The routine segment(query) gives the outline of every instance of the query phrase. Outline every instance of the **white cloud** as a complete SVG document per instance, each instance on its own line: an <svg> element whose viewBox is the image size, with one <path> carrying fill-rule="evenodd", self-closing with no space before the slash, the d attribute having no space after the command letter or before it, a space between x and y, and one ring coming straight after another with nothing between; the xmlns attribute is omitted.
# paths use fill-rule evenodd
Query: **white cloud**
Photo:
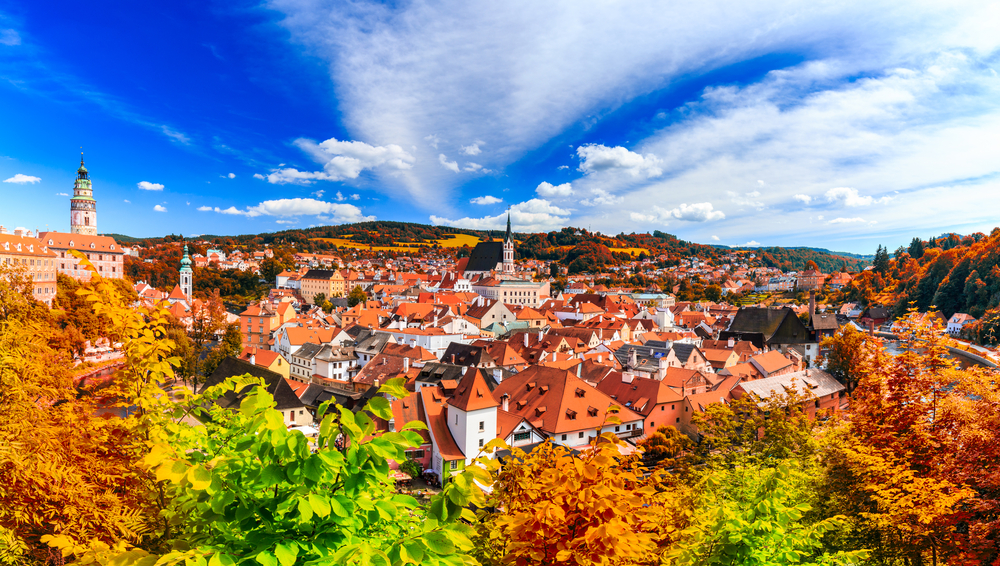
<svg viewBox="0 0 1000 566"><path fill-rule="evenodd" d="M460 172L459 171L459 167L456 161L448 161L446 155L442 153L438 155L438 160L443 167L456 173Z"/></svg>
<svg viewBox="0 0 1000 566"><path fill-rule="evenodd" d="M154 211L161 212L167 212L167 209L161 205L158 204L154 206Z"/></svg>
<svg viewBox="0 0 1000 566"><path fill-rule="evenodd" d="M482 153L480 145L485 145L485 142L481 141L477 141L469 146L462 146L461 150L463 154L473 156Z"/></svg>
<svg viewBox="0 0 1000 566"><path fill-rule="evenodd" d="M489 195L485 195L477 197L470 200L471 204L483 205L487 205L494 204L502 202L502 199Z"/></svg>
<svg viewBox="0 0 1000 566"><path fill-rule="evenodd" d="M0 32L0 45L15 46L21 44L21 39L18 33L13 29L2 29Z"/></svg>
<svg viewBox="0 0 1000 566"><path fill-rule="evenodd" d="M14 176L4 180L3 182L7 183L24 184L31 184L38 183L42 180L39 177L31 176L18 173L14 175Z"/></svg>
<svg viewBox="0 0 1000 566"><path fill-rule="evenodd" d="M265 180L266 178L265 176L259 173L255 173L253 176L253 178L261 180Z"/></svg>
<svg viewBox="0 0 1000 566"><path fill-rule="evenodd" d="M594 196L589 199L585 199L579 202L585 206L610 206L618 204L624 201L624 197L614 195L603 189L598 188L594 188L590 190Z"/></svg>
<svg viewBox="0 0 1000 566"><path fill-rule="evenodd" d="M228 176L228 178L233 179L237 176L233 173L229 173Z"/></svg>
<svg viewBox="0 0 1000 566"><path fill-rule="evenodd" d="M741 195L732 191L727 191L727 194L732 202L740 206L747 206L752 207L758 210L762 210L765 206L763 203L754 199L760 197L760 192L755 190L755 191L748 192Z"/></svg>
<svg viewBox="0 0 1000 566"><path fill-rule="evenodd" d="M796 194L792 196L796 200L804 204L808 204L814 199L811 196L803 194Z"/></svg>
<svg viewBox="0 0 1000 566"><path fill-rule="evenodd" d="M675 218L686 221L695 222L703 222L725 219L725 214L720 211L713 210L713 205L708 202L689 204L684 203L669 212Z"/></svg>
<svg viewBox="0 0 1000 566"><path fill-rule="evenodd" d="M797 192L822 197L829 187L853 187L874 197L900 190L908 196L893 201L900 220L879 224L888 233L905 229L923 214L913 203L926 203L944 187L956 188L951 198L971 210L990 199L988 175L996 171L995 141L1000 130L996 57L1000 44L994 3L973 1L911 3L905 9L879 2L848 2L807 5L801 2L679 3L666 10L655 0L608 3L551 2L499 4L484 12L477 4L448 0L387 5L362 1L337 10L314 0L269 0L268 7L285 13L281 21L296 42L329 63L342 122L360 138L419 147L412 170L379 182L410 194L421 207L447 206L449 191L465 180L434 163L438 154L457 155L461 146L447 141L490 138L489 168L500 169L537 149L551 150L565 132L587 130L617 120L613 112L682 78L777 53L802 54L803 63L778 69L753 82L712 85L679 106L648 111L671 120L635 129L647 137L623 143L638 155L657 155L663 174L650 179L615 168L619 175L595 173L573 183L579 194L588 195L590 177L601 177L603 190L626 197L614 210L595 210L586 220L602 231L628 230L629 214L673 194L688 200L723 202L726 191L754 180L767 180L767 202L790 203ZM729 211L723 238L735 242L738 234L757 233L768 242L827 244L826 232L805 229L810 212L789 210L777 216ZM936 213L930 222L966 222L967 214L948 219ZM433 150L423 138L431 131L440 142Z"/></svg>
<svg viewBox="0 0 1000 566"><path fill-rule="evenodd" d="M663 171L658 165L662 162L653 154L640 155L621 146L609 147L599 144L588 144L577 148L577 154L581 160L579 170L587 175L603 171L616 170L622 170L628 172L631 176L648 178L660 176Z"/></svg>
<svg viewBox="0 0 1000 566"><path fill-rule="evenodd" d="M424 137L423 139L429 143L434 149L438 149L439 144L441 143L441 139L437 136L432 134Z"/></svg>
<svg viewBox="0 0 1000 566"><path fill-rule="evenodd" d="M574 194L571 183L565 183L558 185L553 185L547 182L542 182L537 186L535 190L538 195L545 197L568 197Z"/></svg>
<svg viewBox="0 0 1000 566"><path fill-rule="evenodd" d="M172 140L185 145L190 145L190 138L184 134L165 125L161 125L161 130L166 136Z"/></svg>
<svg viewBox="0 0 1000 566"><path fill-rule="evenodd" d="M69 196L68 193L62 192L58 193L56 193L56 196L60 196L67 197Z"/></svg>
<svg viewBox="0 0 1000 566"><path fill-rule="evenodd" d="M241 210L234 207L223 209L216 207L212 208L205 206L199 208L200 212L211 210L221 214L246 216L251 218L261 216L269 216L288 217L304 215L321 217L325 221L340 223L358 222L375 220L375 216L365 216L358 207L348 204L332 203L309 198L291 198L265 201L255 206Z"/></svg>
<svg viewBox="0 0 1000 566"><path fill-rule="evenodd" d="M738 247L758 247L762 245L758 242L754 240L750 240L741 246Z"/></svg>
<svg viewBox="0 0 1000 566"><path fill-rule="evenodd" d="M483 169L483 166L477 163L472 162L468 162L462 170L469 172L476 172L481 170L488 173L488 170Z"/></svg>
<svg viewBox="0 0 1000 566"><path fill-rule="evenodd" d="M567 165L562 165L558 167L557 166L557 170L564 170L569 169L569 166Z"/></svg>
<svg viewBox="0 0 1000 566"><path fill-rule="evenodd" d="M208 211L212 211L213 209L212 207L208 206L201 206L196 209L199 211L203 211L201 212Z"/></svg>
<svg viewBox="0 0 1000 566"><path fill-rule="evenodd" d="M298 220L276 220L275 222L278 224L286 225L290 224L294 224L298 223Z"/></svg>
<svg viewBox="0 0 1000 566"><path fill-rule="evenodd" d="M318 190L310 194L318 199L323 197L323 196L325 192L324 190Z"/></svg>
<svg viewBox="0 0 1000 566"><path fill-rule="evenodd" d="M863 223L866 221L862 218L858 217L849 218L839 217L829 221L828 224L836 224L859 223Z"/></svg>
<svg viewBox="0 0 1000 566"><path fill-rule="evenodd" d="M356 200L355 201L360 200L360 195L355 193L356 194L352 194L348 197L352 200Z"/></svg>
<svg viewBox="0 0 1000 566"><path fill-rule="evenodd" d="M868 206L874 203L879 204L889 202L893 198L888 196L876 199L870 196L860 196L856 189L847 187L839 187L828 190L825 194L829 202L836 202L844 206L854 207L863 206Z"/></svg>
<svg viewBox="0 0 1000 566"><path fill-rule="evenodd" d="M337 191L335 195L334 200L339 201L337 202L342 202L347 199L346 198L340 191Z"/></svg>
<svg viewBox="0 0 1000 566"><path fill-rule="evenodd" d="M512 226L516 231L533 232L550 231L566 226L569 221L570 211L556 206L544 199L536 198L513 205L509 210ZM475 229L503 229L506 224L507 214L503 213L498 215L475 218L468 217L456 220L452 220L434 215L429 216L431 221L434 225L443 225Z"/></svg>
<svg viewBox="0 0 1000 566"><path fill-rule="evenodd" d="M126 200L125 198L124 203L131 204L131 201L127 199Z"/></svg>
<svg viewBox="0 0 1000 566"><path fill-rule="evenodd" d="M339 181L358 178L361 173L366 170L379 169L394 173L404 172L412 168L415 158L397 145L374 146L360 141L342 141L332 138L317 144L309 139L297 139L294 144L308 154L318 163L323 165L323 171L308 172L292 168L279 168L267 176L268 181L274 184L310 184L318 180Z"/></svg>
<svg viewBox="0 0 1000 566"><path fill-rule="evenodd" d="M153 183L146 181L142 181L137 184L137 186L140 190L155 191L161 191L165 188L163 184Z"/></svg>
<svg viewBox="0 0 1000 566"><path fill-rule="evenodd" d="M718 236L714 235L712 235L711 238L714 241L720 241L720 238Z"/></svg>

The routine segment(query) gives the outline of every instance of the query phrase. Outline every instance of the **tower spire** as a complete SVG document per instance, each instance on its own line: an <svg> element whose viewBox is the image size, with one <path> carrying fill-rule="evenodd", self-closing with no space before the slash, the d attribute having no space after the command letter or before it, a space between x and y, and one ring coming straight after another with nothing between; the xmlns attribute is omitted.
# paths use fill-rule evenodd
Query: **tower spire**
<svg viewBox="0 0 1000 566"><path fill-rule="evenodd" d="M510 211L510 207L508 207L508 213L506 233L504 242L512 241L511 224Z"/></svg>

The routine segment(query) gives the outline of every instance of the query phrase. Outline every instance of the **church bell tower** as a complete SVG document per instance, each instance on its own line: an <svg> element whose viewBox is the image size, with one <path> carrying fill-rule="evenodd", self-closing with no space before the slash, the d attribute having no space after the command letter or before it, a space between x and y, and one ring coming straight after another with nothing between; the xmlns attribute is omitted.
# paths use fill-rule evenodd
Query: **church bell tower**
<svg viewBox="0 0 1000 566"><path fill-rule="evenodd" d="M180 279L179 283L181 291L187 299L187 300L190 305L192 299L193 281L193 272L191 266L192 260L189 258L187 245L185 243L183 257L181 261L181 266L179 271Z"/></svg>
<svg viewBox="0 0 1000 566"><path fill-rule="evenodd" d="M71 199L71 233L76 234L97 236L96 222L96 202L93 196L92 184L87 170L84 165L83 155L81 151L81 161L74 187L74 195Z"/></svg>

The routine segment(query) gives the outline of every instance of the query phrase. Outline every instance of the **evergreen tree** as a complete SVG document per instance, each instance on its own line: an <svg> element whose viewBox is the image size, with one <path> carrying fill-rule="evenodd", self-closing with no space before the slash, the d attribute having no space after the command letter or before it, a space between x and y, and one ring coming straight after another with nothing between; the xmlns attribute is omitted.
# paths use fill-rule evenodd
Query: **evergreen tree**
<svg viewBox="0 0 1000 566"><path fill-rule="evenodd" d="M886 275L889 270L889 258L887 249L880 245L877 249L873 263L873 270L882 275Z"/></svg>
<svg viewBox="0 0 1000 566"><path fill-rule="evenodd" d="M915 259L919 259L923 254L924 250L924 246L922 241L918 237L914 237L909 245L908 250L909 255Z"/></svg>

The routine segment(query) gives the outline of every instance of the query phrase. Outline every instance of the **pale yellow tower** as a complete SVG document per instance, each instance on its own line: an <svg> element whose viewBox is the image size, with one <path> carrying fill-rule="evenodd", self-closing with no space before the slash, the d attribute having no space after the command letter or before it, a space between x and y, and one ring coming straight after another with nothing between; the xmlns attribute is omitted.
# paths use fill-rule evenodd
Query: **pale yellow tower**
<svg viewBox="0 0 1000 566"><path fill-rule="evenodd" d="M84 165L83 155L81 151L81 161L74 187L74 195L71 199L71 234L97 235L96 222L96 201L93 197L92 184L87 170Z"/></svg>

